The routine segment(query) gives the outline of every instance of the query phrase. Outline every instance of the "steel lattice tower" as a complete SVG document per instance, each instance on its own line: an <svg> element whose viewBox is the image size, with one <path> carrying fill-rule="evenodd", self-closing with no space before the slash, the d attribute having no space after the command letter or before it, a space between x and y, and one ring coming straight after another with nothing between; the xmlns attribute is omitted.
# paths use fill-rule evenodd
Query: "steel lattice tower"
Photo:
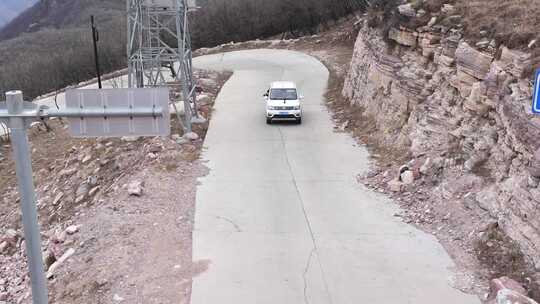
<svg viewBox="0 0 540 304"><path fill-rule="evenodd" d="M184 128L185 132L191 132L192 115L197 116L195 84L193 79L192 62L191 40L188 16L190 10L196 9L195 0L127 0L128 41L127 45L128 67L128 87L143 87L166 86L167 79L177 81L181 87L185 113ZM167 78L167 74L173 77Z"/></svg>

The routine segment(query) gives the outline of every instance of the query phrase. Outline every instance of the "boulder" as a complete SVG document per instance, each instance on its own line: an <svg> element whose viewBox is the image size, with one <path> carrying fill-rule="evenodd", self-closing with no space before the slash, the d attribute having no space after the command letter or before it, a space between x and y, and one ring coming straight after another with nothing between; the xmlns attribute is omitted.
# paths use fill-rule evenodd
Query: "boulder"
<svg viewBox="0 0 540 304"><path fill-rule="evenodd" d="M65 242L67 238L67 234L65 230L61 232L58 232L55 236L55 241L59 243L63 243Z"/></svg>
<svg viewBox="0 0 540 304"><path fill-rule="evenodd" d="M534 177L540 178L540 149L538 149L535 153L533 159L529 168L529 173Z"/></svg>
<svg viewBox="0 0 540 304"><path fill-rule="evenodd" d="M436 64L448 67L453 67L455 63L455 59L451 57L447 56L443 54L435 53L434 56L434 61Z"/></svg>
<svg viewBox="0 0 540 304"><path fill-rule="evenodd" d="M456 51L461 40L461 36L459 35L450 35L452 36L443 37L441 40L441 54L448 57L453 58L455 58L456 52Z"/></svg>
<svg viewBox="0 0 540 304"><path fill-rule="evenodd" d="M409 4L405 4L398 6L398 10L401 15L409 17L415 17L416 15L416 11L413 7L412 4L408 3Z"/></svg>
<svg viewBox="0 0 540 304"><path fill-rule="evenodd" d="M465 100L464 105L465 108L474 112L480 115L484 115L488 111L490 107L487 103L487 89L485 85L481 82L475 82L471 87L470 93L467 99Z"/></svg>
<svg viewBox="0 0 540 304"><path fill-rule="evenodd" d="M20 236L16 230L12 229L8 229L2 238L0 238L0 253L5 253L16 247L20 238Z"/></svg>
<svg viewBox="0 0 540 304"><path fill-rule="evenodd" d="M483 49L489 46L491 41L487 39L484 39L480 41L475 44L475 46L481 49Z"/></svg>
<svg viewBox="0 0 540 304"><path fill-rule="evenodd" d="M125 142L135 142L139 140L139 137L135 136L124 136L126 137L122 137L121 140Z"/></svg>
<svg viewBox="0 0 540 304"><path fill-rule="evenodd" d="M531 176L529 175L527 178L527 183L528 187L533 188L538 188L538 187L540 184L540 178Z"/></svg>
<svg viewBox="0 0 540 304"><path fill-rule="evenodd" d="M393 192L398 192L398 193L402 191L403 187L403 183L400 181L396 179L392 180L393 181L388 182L388 188Z"/></svg>
<svg viewBox="0 0 540 304"><path fill-rule="evenodd" d="M86 182L84 183L83 183L77 188L76 193L76 198L75 203L80 203L85 200L85 199L87 196L90 189L89 190L89 186Z"/></svg>
<svg viewBox="0 0 540 304"><path fill-rule="evenodd" d="M69 169L65 169L59 172L60 177L63 178L69 177L76 173L77 171L77 169L75 168L67 168Z"/></svg>
<svg viewBox="0 0 540 304"><path fill-rule="evenodd" d="M58 204L62 198L63 198L64 194L63 192L59 192L55 197L52 203L54 207L55 206L58 205Z"/></svg>
<svg viewBox="0 0 540 304"><path fill-rule="evenodd" d="M440 37L431 33L420 33L418 39L418 43L422 50L422 56L430 58L428 57L434 56L435 52L435 51L439 46L440 41Z"/></svg>
<svg viewBox="0 0 540 304"><path fill-rule="evenodd" d="M469 75L481 80L485 79L490 69L491 64L494 60L493 56L479 51L470 46L467 42L462 41L458 46L455 53L457 65L458 69Z"/></svg>
<svg viewBox="0 0 540 304"><path fill-rule="evenodd" d="M431 175L434 167L432 160L428 157L425 161L420 168L420 173L424 175Z"/></svg>
<svg viewBox="0 0 540 304"><path fill-rule="evenodd" d="M46 277L49 279L53 277L57 269L69 259L75 252L76 251L72 248L70 248L55 262L50 266L47 272Z"/></svg>
<svg viewBox="0 0 540 304"><path fill-rule="evenodd" d="M3 254L7 252L9 245L10 244L6 241L2 241L4 242L0 242L0 254Z"/></svg>
<svg viewBox="0 0 540 304"><path fill-rule="evenodd" d="M437 22L437 16L436 18L435 16L431 18L427 25L427 27L431 27L435 25Z"/></svg>
<svg viewBox="0 0 540 304"><path fill-rule="evenodd" d="M455 7L453 5L449 4L444 4L441 9L441 12L446 15L450 15L454 13L455 11Z"/></svg>
<svg viewBox="0 0 540 304"><path fill-rule="evenodd" d="M472 76L464 71L458 67L457 72L457 74L449 79L449 84L454 87L458 90L462 98L467 98L470 94L472 89L472 85L479 81L473 76Z"/></svg>
<svg viewBox="0 0 540 304"><path fill-rule="evenodd" d="M8 229L5 233L5 238L11 240L16 241L19 237L19 235L17 231L13 229Z"/></svg>
<svg viewBox="0 0 540 304"><path fill-rule="evenodd" d="M537 304L536 302L526 296L527 292L525 288L521 284L516 281L505 276L491 280L489 292L487 296L486 302L489 304Z"/></svg>
<svg viewBox="0 0 540 304"><path fill-rule="evenodd" d="M389 39L396 41L397 43L405 46L414 47L417 45L417 33L409 30L403 29L391 28L388 35L389 35Z"/></svg>
<svg viewBox="0 0 540 304"><path fill-rule="evenodd" d="M114 302L123 302L125 299L118 295L119 294L114 294L113 299Z"/></svg>
<svg viewBox="0 0 540 304"><path fill-rule="evenodd" d="M88 195L89 197L93 197L100 189L100 186L97 186L93 188L89 191Z"/></svg>
<svg viewBox="0 0 540 304"><path fill-rule="evenodd" d="M57 261L57 257L56 250L51 248L49 248L44 254L43 256L44 264L46 267L46 269L49 269L51 265L52 265ZM57 247L56 244L51 245L53 246L48 246L51 247Z"/></svg>
<svg viewBox="0 0 540 304"><path fill-rule="evenodd" d="M486 158L486 156L481 154L474 155L467 160L464 164L464 169L468 172L470 172L474 170L480 166L481 164L485 162Z"/></svg>
<svg viewBox="0 0 540 304"><path fill-rule="evenodd" d="M142 196L143 192L143 182L139 181L133 181L128 185L127 189L130 196Z"/></svg>
<svg viewBox="0 0 540 304"><path fill-rule="evenodd" d="M99 181L98 177L93 175L94 176L89 176L87 179L87 183L92 187L93 187L97 185L98 185Z"/></svg>
<svg viewBox="0 0 540 304"><path fill-rule="evenodd" d="M157 144L152 144L151 146L150 144L149 151L150 153L154 153L155 154L159 153L163 151L163 147L161 145Z"/></svg>
<svg viewBox="0 0 540 304"><path fill-rule="evenodd" d="M504 71L501 65L501 61L496 61L491 64L490 71L486 76L484 82L487 88L487 97L493 100L497 100L500 98L501 84L504 84L511 75Z"/></svg>
<svg viewBox="0 0 540 304"><path fill-rule="evenodd" d="M495 300L489 301L486 303L491 304L538 304L537 302L530 298L513 290L509 289L501 289L497 294L497 296Z"/></svg>
<svg viewBox="0 0 540 304"><path fill-rule="evenodd" d="M178 138L176 141L177 144L182 145L186 144L190 142L191 141L185 138L181 137L182 138Z"/></svg>
<svg viewBox="0 0 540 304"><path fill-rule="evenodd" d="M72 235L78 232L79 230L79 226L75 225L72 225L68 227L65 230L65 231L68 235Z"/></svg>
<svg viewBox="0 0 540 304"><path fill-rule="evenodd" d="M199 139L199 135L197 133L193 132L191 132L184 134L184 138L189 140L194 141Z"/></svg>
<svg viewBox="0 0 540 304"><path fill-rule="evenodd" d="M526 294L526 291L524 287L516 281L505 276L491 280L490 284L490 288L488 296L488 300L493 299L495 299L499 291L503 289L508 289L513 290L521 294Z"/></svg>
<svg viewBox="0 0 540 304"><path fill-rule="evenodd" d="M91 161L92 160L92 156L89 154L85 156L84 156L82 160L82 163L85 164Z"/></svg>
<svg viewBox="0 0 540 304"><path fill-rule="evenodd" d="M203 124L207 122L207 121L200 113L198 117L193 117L192 119L192 123L195 124Z"/></svg>
<svg viewBox="0 0 540 304"><path fill-rule="evenodd" d="M415 180L415 175L413 171L407 170L401 174L400 178L403 183L404 184L408 185L409 184L413 184Z"/></svg>
<svg viewBox="0 0 540 304"><path fill-rule="evenodd" d="M531 54L516 50L511 50L506 47L502 47L500 61L502 67L505 71L518 78L522 78L526 76L526 72L537 62L532 62L534 61Z"/></svg>

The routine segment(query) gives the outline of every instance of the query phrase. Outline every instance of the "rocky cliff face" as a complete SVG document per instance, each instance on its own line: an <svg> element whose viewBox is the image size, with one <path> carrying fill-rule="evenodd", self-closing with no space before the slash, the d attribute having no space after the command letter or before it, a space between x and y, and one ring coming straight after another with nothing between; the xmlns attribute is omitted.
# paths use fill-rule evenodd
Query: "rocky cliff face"
<svg viewBox="0 0 540 304"><path fill-rule="evenodd" d="M417 181L428 177L438 180L430 190L431 196L438 200L473 205L484 213L484 222L497 222L500 228L518 244L528 262L540 269L540 117L531 114L532 68L540 66L540 57L528 52L513 50L488 42L472 46L461 37L461 31L438 25L433 18L428 25L413 29L396 27L391 29L387 37L392 43L387 43L378 30L369 27L366 23L358 36L349 74L342 93L353 104L363 108L364 114L374 122L380 143L386 148L408 150L413 163L422 169L415 177ZM394 181L394 191L400 191L400 185L407 182L399 176Z"/></svg>

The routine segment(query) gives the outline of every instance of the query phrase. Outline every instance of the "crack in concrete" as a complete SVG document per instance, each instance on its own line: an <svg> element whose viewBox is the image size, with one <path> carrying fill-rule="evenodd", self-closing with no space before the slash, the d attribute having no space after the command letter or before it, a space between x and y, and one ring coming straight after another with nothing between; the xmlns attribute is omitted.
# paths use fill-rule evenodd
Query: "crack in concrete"
<svg viewBox="0 0 540 304"><path fill-rule="evenodd" d="M318 249L311 223L308 216L302 196L299 189L297 181L294 175L287 151L283 134L281 127L278 127L287 165L292 179L293 184L299 200L305 221L309 231L313 246L312 250L308 259L308 263L305 269L303 274L304 282L304 298L305 304L309 304L307 297L307 280L306 276L314 254ZM325 274L320 259L318 259L318 263L321 271L322 278L327 296L328 296L328 302L332 304L332 300L329 289Z"/></svg>
<svg viewBox="0 0 540 304"><path fill-rule="evenodd" d="M235 228L236 232L242 232L242 231L239 225L238 226L235 222L228 218L220 216L216 216L217 219L220 219L225 221L229 223Z"/></svg>
<svg viewBox="0 0 540 304"><path fill-rule="evenodd" d="M304 292L303 290L304 298L304 302L305 304L309 304L308 295L307 297L308 284L307 277L313 256L316 249L316 247L313 247L308 258L307 264L305 267L303 275L304 287Z"/></svg>

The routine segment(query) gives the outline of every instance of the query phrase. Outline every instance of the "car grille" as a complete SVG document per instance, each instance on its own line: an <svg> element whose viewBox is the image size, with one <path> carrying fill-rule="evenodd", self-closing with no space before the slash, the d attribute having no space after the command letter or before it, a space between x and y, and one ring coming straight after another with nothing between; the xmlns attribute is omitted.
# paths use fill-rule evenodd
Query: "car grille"
<svg viewBox="0 0 540 304"><path fill-rule="evenodd" d="M293 110L296 108L293 106L278 106L274 108L277 110Z"/></svg>

